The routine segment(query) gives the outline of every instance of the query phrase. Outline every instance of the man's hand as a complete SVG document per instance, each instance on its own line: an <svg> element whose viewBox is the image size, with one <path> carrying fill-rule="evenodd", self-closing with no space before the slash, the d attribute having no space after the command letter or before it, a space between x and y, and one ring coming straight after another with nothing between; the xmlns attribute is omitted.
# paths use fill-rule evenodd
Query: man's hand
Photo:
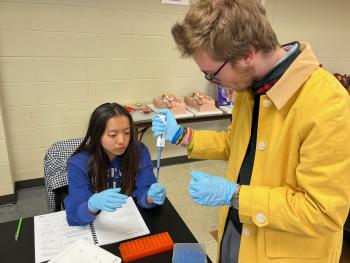
<svg viewBox="0 0 350 263"><path fill-rule="evenodd" d="M166 123L159 118L159 116L157 116L153 117L152 122L152 128L153 136L157 138L160 134L165 134L166 140L172 143L172 141L174 137L177 133L181 126L177 124L177 122L173 114L170 110L166 109L162 109L158 111L166 116Z"/></svg>
<svg viewBox="0 0 350 263"><path fill-rule="evenodd" d="M212 176L208 174L198 171L192 171L192 176L189 187L189 192L194 201L201 205L210 206L218 206L227 205L231 206L231 200L238 188L238 184L233 183L224 178L220 176Z"/></svg>

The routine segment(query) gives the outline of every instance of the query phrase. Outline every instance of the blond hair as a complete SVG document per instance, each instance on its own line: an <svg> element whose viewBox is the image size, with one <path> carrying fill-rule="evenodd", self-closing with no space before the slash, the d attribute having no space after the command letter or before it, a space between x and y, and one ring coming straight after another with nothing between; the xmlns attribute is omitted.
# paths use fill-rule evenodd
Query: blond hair
<svg viewBox="0 0 350 263"><path fill-rule="evenodd" d="M189 57L199 50L206 50L214 59L221 60L229 60L231 63L236 61L246 54L251 49L265 53L275 50L278 45L277 38L269 23L263 6L255 0L199 0L197 3L193 4L181 23L177 23L173 26L171 31L174 39L183 57Z"/></svg>

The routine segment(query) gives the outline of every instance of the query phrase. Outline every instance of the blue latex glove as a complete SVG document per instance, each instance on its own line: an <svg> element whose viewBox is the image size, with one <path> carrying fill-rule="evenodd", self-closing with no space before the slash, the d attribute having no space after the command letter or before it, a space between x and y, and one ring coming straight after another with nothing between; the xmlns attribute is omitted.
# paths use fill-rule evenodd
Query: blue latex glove
<svg viewBox="0 0 350 263"><path fill-rule="evenodd" d="M123 204L125 204L127 200L128 196L127 196L123 194L119 193L121 189L119 188L114 188L116 189L111 189L105 190L99 193L97 193L90 197L88 201L88 208L93 211L94 210L100 210L110 212L114 212L117 208L121 208Z"/></svg>
<svg viewBox="0 0 350 263"><path fill-rule="evenodd" d="M190 194L194 201L201 205L212 206L218 206L227 205L231 206L231 200L236 191L237 191L238 185L229 181L223 177L217 176L212 176L202 172L198 171L192 171L192 177L190 182L189 189Z"/></svg>
<svg viewBox="0 0 350 263"><path fill-rule="evenodd" d="M164 186L160 183L156 183L152 184L148 192L148 196L152 199L155 204L162 205L164 202L166 194L166 190Z"/></svg>
<svg viewBox="0 0 350 263"><path fill-rule="evenodd" d="M167 116L166 117L166 124L157 116L153 117L152 122L152 128L153 136L157 138L159 135L164 134L166 135L166 140L170 142L172 142L172 140L181 126L177 124L177 122L173 114L170 110L166 109L162 109L158 111L160 112L158 113L162 113Z"/></svg>

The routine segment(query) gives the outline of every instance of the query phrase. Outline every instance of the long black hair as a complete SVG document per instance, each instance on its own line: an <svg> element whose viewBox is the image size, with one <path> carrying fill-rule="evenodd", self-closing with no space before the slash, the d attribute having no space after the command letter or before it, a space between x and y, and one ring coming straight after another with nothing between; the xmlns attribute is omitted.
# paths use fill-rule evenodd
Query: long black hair
<svg viewBox="0 0 350 263"><path fill-rule="evenodd" d="M139 159L135 143L135 132L133 119L128 111L122 106L116 103L104 103L96 108L91 115L87 131L85 136L82 142L73 155L80 152L85 151L91 156L89 161L88 172L92 187L92 191L96 192L100 192L108 188L108 181L109 163L110 161L101 144L101 137L102 137L109 119L116 116L124 116L128 118L130 126L130 141L123 155L121 166L121 171L122 175L121 180L121 190L124 194L129 195L133 192Z"/></svg>

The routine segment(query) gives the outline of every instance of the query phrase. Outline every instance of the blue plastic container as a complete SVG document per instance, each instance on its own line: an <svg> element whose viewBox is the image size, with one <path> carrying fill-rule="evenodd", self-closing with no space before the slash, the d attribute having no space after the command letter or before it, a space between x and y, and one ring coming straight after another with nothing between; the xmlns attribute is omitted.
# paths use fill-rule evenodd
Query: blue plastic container
<svg viewBox="0 0 350 263"><path fill-rule="evenodd" d="M175 243L173 251L173 256L172 263L207 263L206 254L205 249L203 244L197 243Z"/></svg>

